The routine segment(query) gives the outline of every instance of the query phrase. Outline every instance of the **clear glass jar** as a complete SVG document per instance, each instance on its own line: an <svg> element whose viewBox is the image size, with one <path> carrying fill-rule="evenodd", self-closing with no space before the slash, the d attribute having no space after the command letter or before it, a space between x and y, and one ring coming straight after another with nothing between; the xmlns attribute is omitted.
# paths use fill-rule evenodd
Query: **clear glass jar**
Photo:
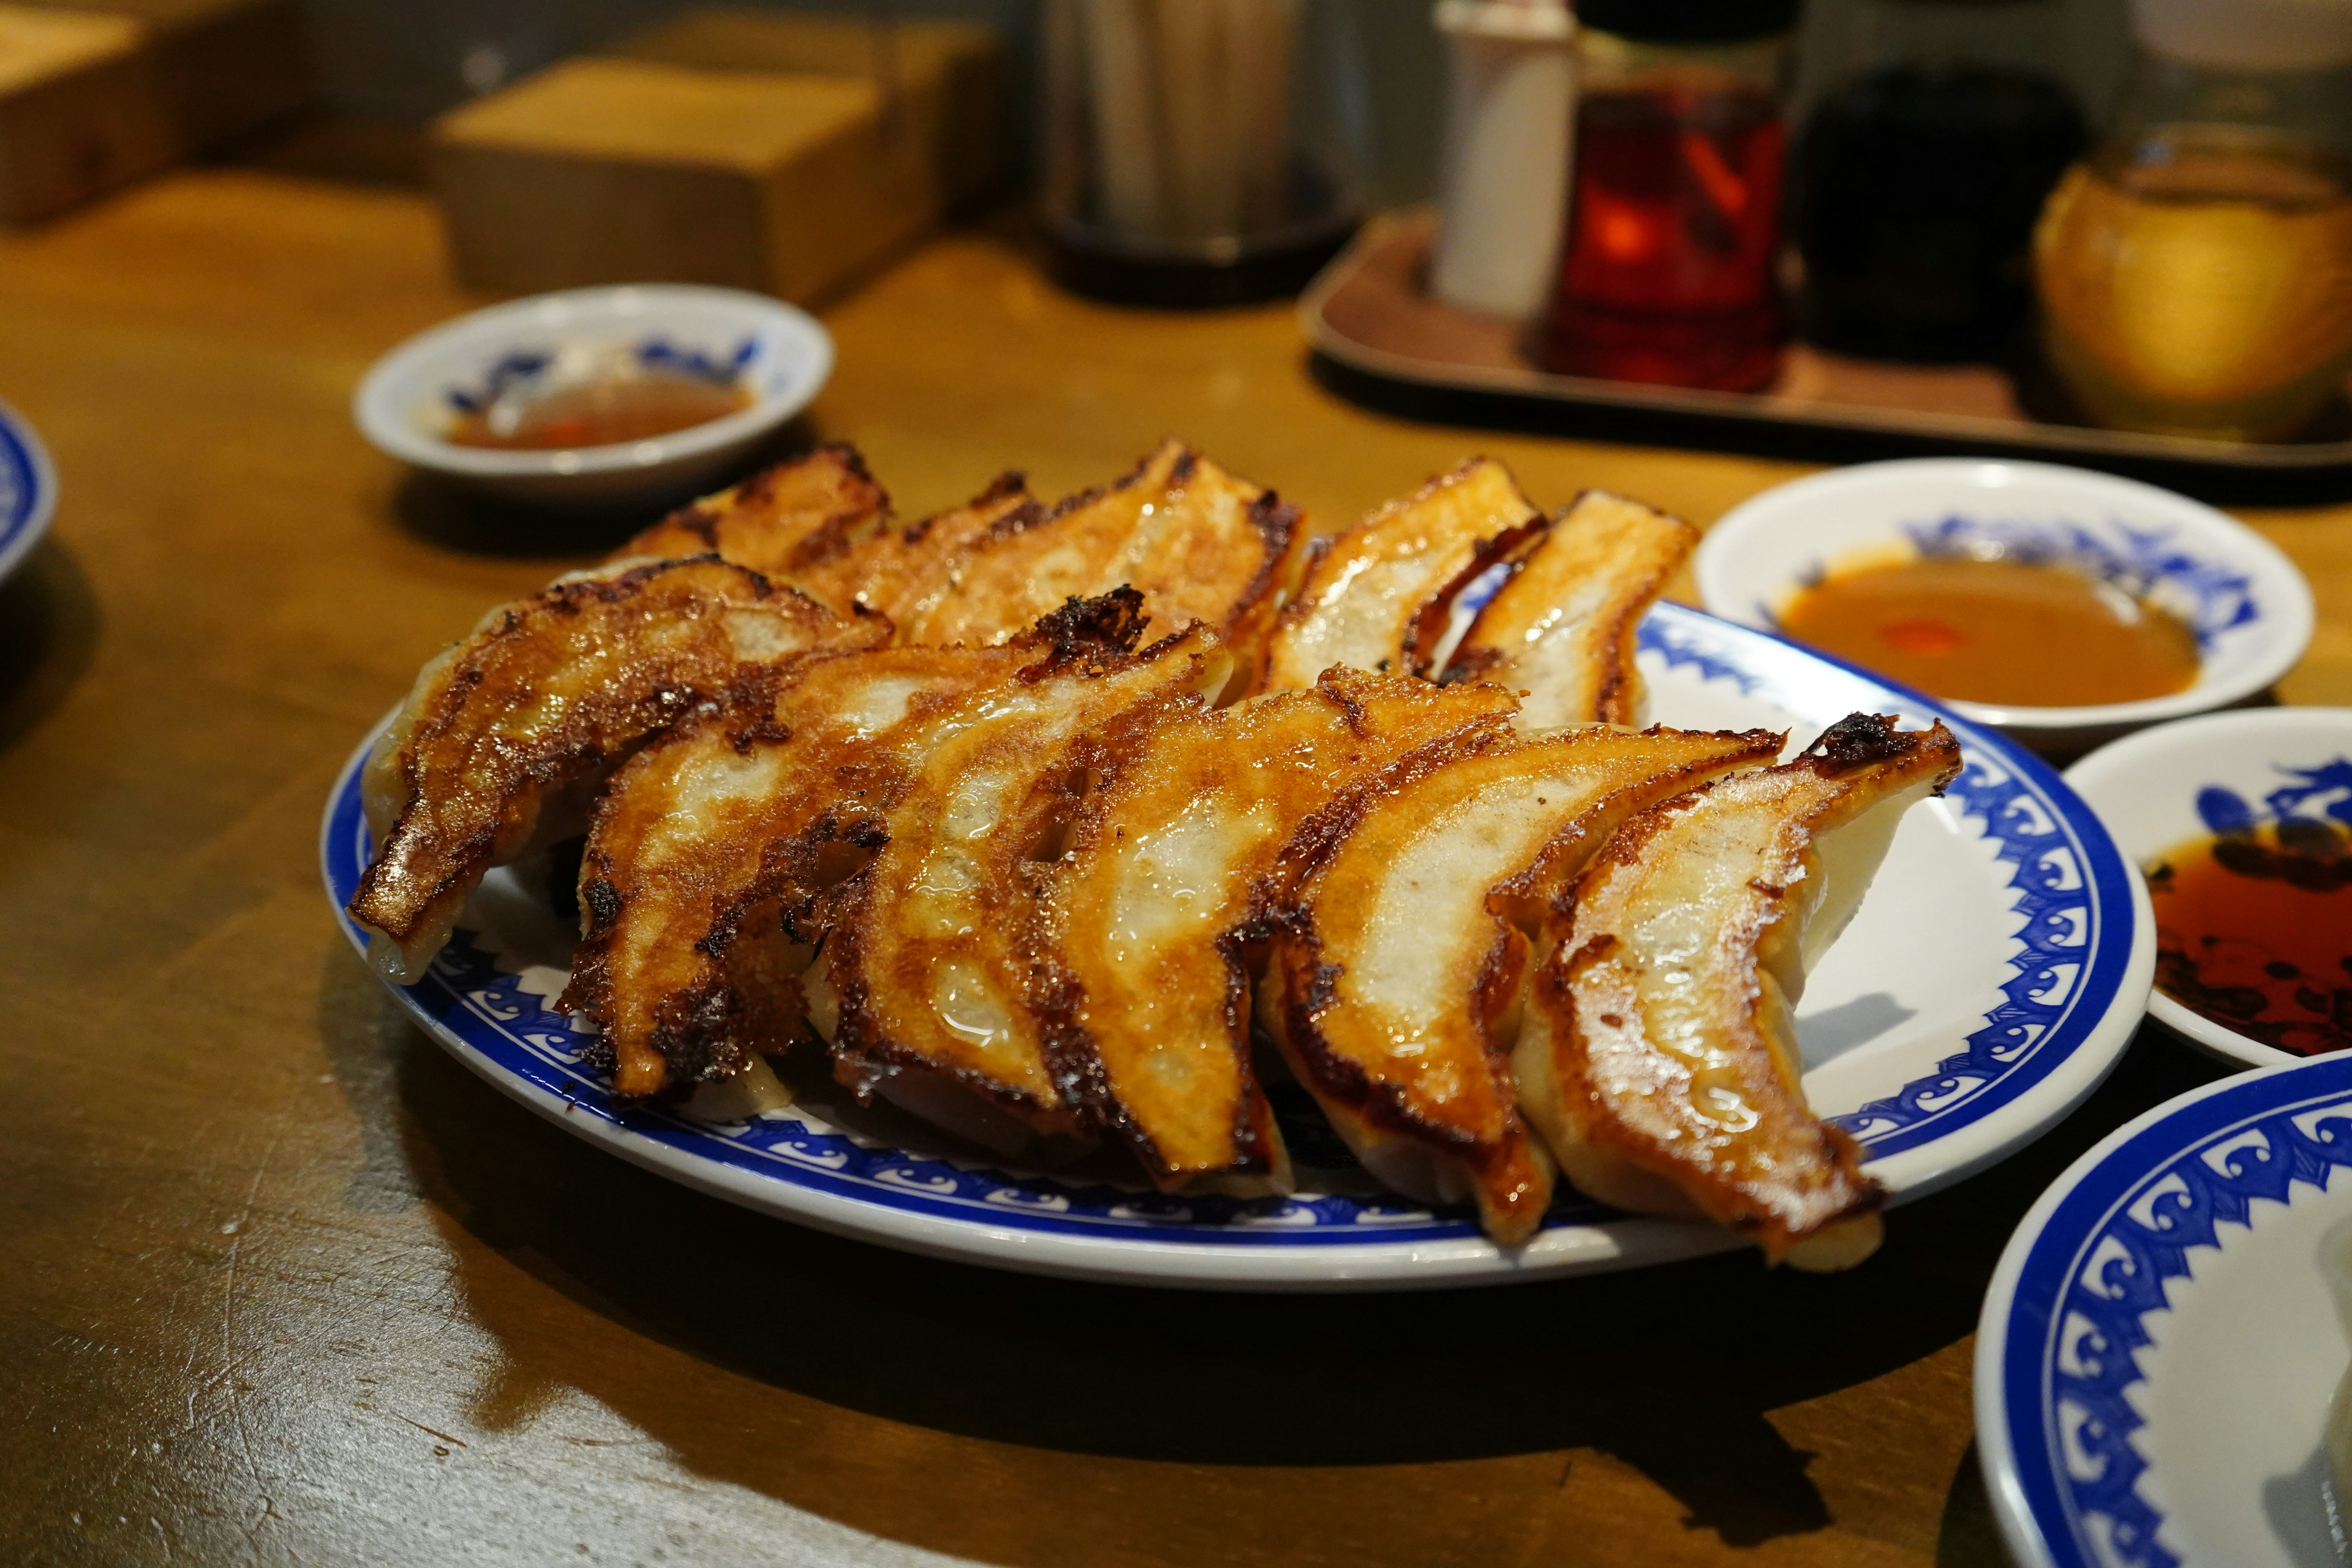
<svg viewBox="0 0 2352 1568"><path fill-rule="evenodd" d="M1776 379L1786 318L1776 278L1787 132L1781 107L1794 7L1757 0L1583 0L1577 36L1580 75L1573 167L1562 250L1549 304L1532 345L1544 367L1562 374L1730 391L1758 391Z"/></svg>
<svg viewBox="0 0 2352 1568"><path fill-rule="evenodd" d="M1150 303L1222 303L1297 290L1361 222L1369 114L1357 21L1347 0L1050 0L1045 9L1042 215L1065 280L1087 292Z"/></svg>
<svg viewBox="0 0 2352 1568"><path fill-rule="evenodd" d="M1808 76L1826 80L1806 116L1791 174L1795 239L1804 264L1799 329L1807 341L1843 353L1906 361L1948 362L2009 358L2032 314L2029 237L2043 202L2064 170L2083 153L2088 134L2073 92L2053 68L2067 57L2067 19L2058 0L1864 0L1843 14L1843 26L1808 38Z"/></svg>
<svg viewBox="0 0 2352 1568"><path fill-rule="evenodd" d="M2035 231L2034 263L2046 356L2091 418L2110 426L2211 438L2265 441L2293 438L2342 390L2352 358L2352 5L2293 5L2290 0L2142 0L2135 10L2145 56L2120 128L2053 191Z"/></svg>

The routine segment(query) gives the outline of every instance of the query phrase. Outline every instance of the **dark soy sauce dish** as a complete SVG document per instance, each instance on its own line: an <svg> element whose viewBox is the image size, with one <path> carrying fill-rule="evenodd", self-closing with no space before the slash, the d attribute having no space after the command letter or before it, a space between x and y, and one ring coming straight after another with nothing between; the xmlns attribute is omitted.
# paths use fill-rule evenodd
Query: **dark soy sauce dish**
<svg viewBox="0 0 2352 1568"><path fill-rule="evenodd" d="M2252 822L2178 845L2147 865L2147 876L2158 927L2158 987L2183 1006L2238 1034L2298 1055L2315 1055L2352 1047L2352 836L2342 825L2315 817L2287 816L2269 825Z"/></svg>

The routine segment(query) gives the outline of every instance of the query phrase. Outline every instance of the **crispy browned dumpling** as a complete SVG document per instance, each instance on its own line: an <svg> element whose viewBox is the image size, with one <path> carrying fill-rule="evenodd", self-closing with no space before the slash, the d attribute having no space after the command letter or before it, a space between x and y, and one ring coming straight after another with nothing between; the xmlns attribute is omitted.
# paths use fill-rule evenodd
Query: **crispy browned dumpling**
<svg viewBox="0 0 2352 1568"><path fill-rule="evenodd" d="M889 498L868 473L857 451L846 445L829 445L765 470L724 491L690 502L636 536L618 553L619 557L681 558L712 552L772 578L808 587L805 581L887 529ZM845 612L847 603L824 602Z"/></svg>
<svg viewBox="0 0 2352 1568"><path fill-rule="evenodd" d="M1699 539L1696 529L1664 512L1602 492L1588 491L1553 524L1474 619L1450 662L1446 679L1486 679L1523 694L1520 723L1530 731L1592 721L1629 724L1638 721L1642 689L1635 660L1638 624Z"/></svg>
<svg viewBox="0 0 2352 1568"><path fill-rule="evenodd" d="M1840 721L1798 760L1665 803L1628 822L1584 873L1553 921L1557 949L1539 969L1516 1055L1522 1103L1579 1189L1619 1206L1643 1212L1702 1214L1755 1241L1770 1259L1813 1269L1850 1267L1877 1247L1881 1195L1847 1134L1819 1121L1805 1103L1793 1015L1808 965L1851 919L1905 809L1957 776L1960 750L1947 730L1897 732L1892 720L1860 713Z"/></svg>
<svg viewBox="0 0 2352 1568"><path fill-rule="evenodd" d="M1330 540L1275 628L1262 683L1265 690L1304 687L1334 664L1369 670L1424 674L1444 630L1451 596L1492 564L1506 558L1542 525L1542 519L1502 464L1479 458L1425 485L1411 496L1380 509Z"/></svg>
<svg viewBox="0 0 2352 1568"><path fill-rule="evenodd" d="M1370 1171L1395 1189L1431 1203L1475 1198L1484 1228L1499 1242L1515 1246L1533 1235L1551 1197L1551 1165L1519 1121L1507 1055L1528 965L1528 940L1511 916L1528 920L1632 812L1735 769L1769 763L1783 741L1772 732L1705 733L1586 729L1498 744L1490 735L1430 747L1371 780L1310 825L1284 854L1301 867L1289 906L1276 916L1260 1013L1296 1072Z"/></svg>
<svg viewBox="0 0 2352 1568"><path fill-rule="evenodd" d="M907 641L984 644L1015 634L1066 601L1129 584L1142 594L1152 636L1166 637L1195 620L1217 632L1242 660L1252 660L1304 560L1307 540L1297 510L1171 439L1152 452L1132 475L1114 485L1071 498L1049 510L1028 506L1009 510L953 561L950 589L933 603L908 614L902 627Z"/></svg>
<svg viewBox="0 0 2352 1568"><path fill-rule="evenodd" d="M1434 739L1501 732L1513 706L1496 687L1435 688L1423 681L1334 668L1315 688L1271 694L1223 710L1182 710L1146 734L1087 803L1041 899L1036 994L1056 1075L1077 1085L1097 1116L1125 1136L1162 1188L1288 1187L1283 1146L1249 1063L1248 920L1278 850L1296 827L1340 789Z"/></svg>
<svg viewBox="0 0 2352 1568"><path fill-rule="evenodd" d="M1223 687L1231 662L1214 636L1196 626L1132 656L1081 649L1029 669L962 709L885 818L875 858L824 900L829 931L821 959L804 980L811 1020L835 1049L837 1078L862 1095L876 1093L1001 1152L1015 1152L1033 1133L1076 1132L1081 1122L1046 1065L1042 1030L1028 1005L1027 937L1039 855L1051 850L1087 778L1118 754L1126 727L1167 706L1195 703ZM1118 599L1133 616L1136 595L1124 591Z"/></svg>
<svg viewBox="0 0 2352 1568"><path fill-rule="evenodd" d="M884 622L845 623L806 596L730 563L707 558L620 565L562 579L540 595L491 612L467 638L430 661L371 757L362 785L375 850L348 910L378 935L370 955L385 974L406 983L421 975L486 869L526 847L551 793L596 773L701 700L726 692L754 669L821 647L874 643L888 633Z"/></svg>
<svg viewBox="0 0 2352 1568"><path fill-rule="evenodd" d="M803 571L798 581L828 605L854 605L884 614L899 627L920 626L954 587L959 564L992 533L1041 515L1043 510L1028 492L1021 474L1007 471L969 503L905 527L885 530L849 551Z"/></svg>
<svg viewBox="0 0 2352 1568"><path fill-rule="evenodd" d="M1006 679L1038 650L1019 641L995 649L888 648L810 655L746 683L727 705L697 714L658 737L614 773L596 810L579 878L584 931L563 1005L598 1023L618 1094L651 1095L675 1079L709 1079L740 1072L756 1052L780 1052L802 1031L801 973L814 931L786 931L785 923L841 872L835 858L872 834L930 734L967 699Z"/></svg>

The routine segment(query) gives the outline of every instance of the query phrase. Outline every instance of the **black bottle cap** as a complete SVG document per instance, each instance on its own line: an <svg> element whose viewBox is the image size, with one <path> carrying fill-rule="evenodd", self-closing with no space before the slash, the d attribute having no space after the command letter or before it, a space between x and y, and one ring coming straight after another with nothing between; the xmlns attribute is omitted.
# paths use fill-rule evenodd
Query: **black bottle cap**
<svg viewBox="0 0 2352 1568"><path fill-rule="evenodd" d="M1800 0L1578 0L1575 6L1579 26L1643 43L1700 44L1741 42L1788 33L1794 28Z"/></svg>

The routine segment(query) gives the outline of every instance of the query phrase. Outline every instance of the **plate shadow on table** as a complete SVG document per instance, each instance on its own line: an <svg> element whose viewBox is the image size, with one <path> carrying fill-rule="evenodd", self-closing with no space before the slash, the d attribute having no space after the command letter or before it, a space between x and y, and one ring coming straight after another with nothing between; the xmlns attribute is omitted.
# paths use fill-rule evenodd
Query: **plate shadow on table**
<svg viewBox="0 0 2352 1568"><path fill-rule="evenodd" d="M509 559L566 560L608 552L681 503L730 486L757 469L808 451L824 438L811 419L803 416L785 424L740 460L709 479L691 482L647 500L588 509L558 509L495 496L425 470L411 468L403 472L391 492L391 512L399 528L430 544L468 554Z"/></svg>
<svg viewBox="0 0 2352 1568"><path fill-rule="evenodd" d="M543 1314L465 1264L483 1246L582 1307L715 1368L803 1397L890 1421L1002 1444L1132 1460L1221 1467L1394 1466L1596 1449L1639 1471L1677 1500L1689 1526L1738 1547L1818 1531L1832 1522L1804 1452L1782 1437L1768 1413L1876 1378L1953 1345L1971 1333L1984 1286L2012 1226L2048 1181L2105 1131L2218 1071L2153 1029L2089 1105L2045 1140L2000 1168L1893 1215L1887 1247L1867 1267L1837 1278L1770 1271L1746 1254L1621 1275L1448 1292L1294 1297L1154 1290L1044 1279L908 1256L762 1217L667 1182L575 1140L488 1087L405 1022L347 952L331 959L321 1016L331 1066L362 1121L365 1161L345 1200L359 1206L425 1201L447 1237L470 1314L506 1348L509 1370L477 1415L487 1427L539 1405L549 1388L582 1388L665 1444L691 1469L889 1536L892 1516L847 1517L859 1500L799 1491L791 1465L753 1451L690 1400L652 1401L635 1380L550 1348ZM1962 1465L1943 1515L1939 1566L1977 1563L1992 1529L1971 1459Z"/></svg>
<svg viewBox="0 0 2352 1568"><path fill-rule="evenodd" d="M75 555L53 535L38 542L0 588L0 753L11 749L61 703L89 667L97 647L103 617L93 587Z"/></svg>

